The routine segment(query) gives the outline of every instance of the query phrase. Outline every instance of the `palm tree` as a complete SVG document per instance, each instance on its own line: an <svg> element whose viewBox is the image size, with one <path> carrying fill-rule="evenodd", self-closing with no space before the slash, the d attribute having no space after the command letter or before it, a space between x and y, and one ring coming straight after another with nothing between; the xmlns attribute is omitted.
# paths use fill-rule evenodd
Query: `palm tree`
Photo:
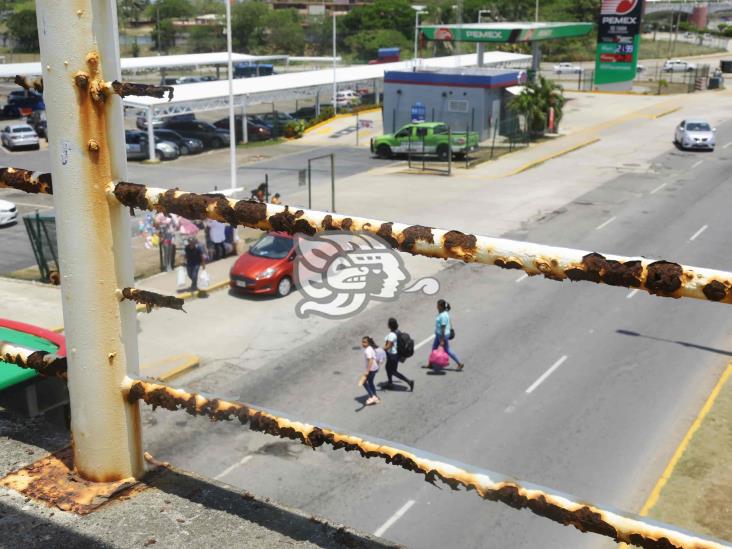
<svg viewBox="0 0 732 549"><path fill-rule="evenodd" d="M538 75L538 79L527 84L522 92L509 102L509 110L515 114L525 117L528 133L533 136L541 135L545 132L549 116L550 109L554 109L554 117L555 125L559 123L562 116L562 111L565 101L561 87L554 82Z"/></svg>

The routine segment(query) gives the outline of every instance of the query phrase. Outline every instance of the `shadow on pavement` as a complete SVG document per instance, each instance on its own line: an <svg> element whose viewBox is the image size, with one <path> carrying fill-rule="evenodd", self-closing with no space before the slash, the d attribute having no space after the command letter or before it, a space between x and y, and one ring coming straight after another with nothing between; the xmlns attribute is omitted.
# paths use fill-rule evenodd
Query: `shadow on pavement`
<svg viewBox="0 0 732 549"><path fill-rule="evenodd" d="M723 350L684 341L667 339L659 337L651 336L628 330L618 329L616 333L627 336L640 337L647 339L664 342L677 344L689 348L693 348L718 354L726 356L732 356L732 351Z"/></svg>

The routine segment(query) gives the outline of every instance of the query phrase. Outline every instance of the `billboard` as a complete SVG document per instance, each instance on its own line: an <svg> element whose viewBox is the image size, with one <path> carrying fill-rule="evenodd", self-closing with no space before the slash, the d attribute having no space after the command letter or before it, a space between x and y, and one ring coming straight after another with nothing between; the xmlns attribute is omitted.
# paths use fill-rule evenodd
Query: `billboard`
<svg viewBox="0 0 732 549"><path fill-rule="evenodd" d="M559 39L583 36L589 34L592 29L591 23L489 23L454 25L421 25L420 30L427 40L485 43L512 43Z"/></svg>
<svg viewBox="0 0 732 549"><path fill-rule="evenodd" d="M640 39L641 21L644 5L644 0L602 0L598 28L598 39L596 53L595 82L598 89L615 90L630 90L637 71L638 52Z"/></svg>

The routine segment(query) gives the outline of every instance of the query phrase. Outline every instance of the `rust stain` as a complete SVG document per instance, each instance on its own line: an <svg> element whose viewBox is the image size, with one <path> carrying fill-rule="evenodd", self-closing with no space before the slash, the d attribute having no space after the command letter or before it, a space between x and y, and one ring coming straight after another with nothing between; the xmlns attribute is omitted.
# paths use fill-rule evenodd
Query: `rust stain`
<svg viewBox="0 0 732 549"><path fill-rule="evenodd" d="M121 300L129 300L145 306L148 313L155 307L167 308L184 311L184 300L173 296L168 296L149 291L132 288L125 288L120 291Z"/></svg>
<svg viewBox="0 0 732 549"><path fill-rule="evenodd" d="M673 294L682 287L683 268L679 264L666 261L657 261L648 265L645 285L649 292L655 294L672 297L679 297Z"/></svg>
<svg viewBox="0 0 732 549"><path fill-rule="evenodd" d="M122 97L131 96L146 96L158 98L164 98L166 93L168 93L168 100L173 100L174 88L171 86L161 86L149 84L138 83L120 82L116 80L107 85L112 92Z"/></svg>
<svg viewBox="0 0 732 549"><path fill-rule="evenodd" d="M466 234L456 230L450 230L443 237L443 247L449 257L469 262L473 261L477 252L477 238L471 234Z"/></svg>
<svg viewBox="0 0 732 549"><path fill-rule="evenodd" d="M0 188L8 187L34 194L53 194L52 185L51 174L34 172L20 168L6 167L0 169Z"/></svg>
<svg viewBox="0 0 732 549"><path fill-rule="evenodd" d="M98 152L100 148L99 145L96 140L92 139L90 139L87 144L88 150L91 152Z"/></svg>
<svg viewBox="0 0 732 549"><path fill-rule="evenodd" d="M16 353L4 352L0 352L0 359L7 364L12 364L21 368L34 370L42 375L52 377L58 377L65 380L67 377L67 361L65 357L58 357L43 351L36 351L30 353L26 356Z"/></svg>
<svg viewBox="0 0 732 549"><path fill-rule="evenodd" d="M402 234L403 238L399 249L403 251L415 254L415 247L418 241L422 241L430 244L434 244L434 238L432 228L419 225L414 225L403 229Z"/></svg>
<svg viewBox="0 0 732 549"><path fill-rule="evenodd" d="M636 288L640 287L643 276L643 268L640 260L631 260L624 262L606 259L603 255L594 252L584 256L581 263L571 267L565 271L566 276L573 281L583 280L598 283L603 283L614 286L632 287Z"/></svg>
<svg viewBox="0 0 732 549"><path fill-rule="evenodd" d="M703 291L704 295L711 301L722 301L727 296L728 287L724 284L716 280L713 280L704 286Z"/></svg>
<svg viewBox="0 0 732 549"><path fill-rule="evenodd" d="M26 90L30 90L32 89L40 93L43 93L43 82L42 78L38 78L32 80L27 77L20 75L16 75L14 81L17 84Z"/></svg>
<svg viewBox="0 0 732 549"><path fill-rule="evenodd" d="M67 447L36 462L9 474L0 480L0 486L14 490L45 505L81 515L86 515L106 504L128 498L144 490L147 486L133 478L109 482L94 482L79 476L74 470L71 447Z"/></svg>

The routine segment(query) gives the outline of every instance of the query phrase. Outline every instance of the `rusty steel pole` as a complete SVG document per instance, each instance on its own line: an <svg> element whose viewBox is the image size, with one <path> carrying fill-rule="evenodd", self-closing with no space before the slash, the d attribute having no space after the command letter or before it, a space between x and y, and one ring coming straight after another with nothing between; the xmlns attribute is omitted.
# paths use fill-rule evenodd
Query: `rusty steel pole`
<svg viewBox="0 0 732 549"><path fill-rule="evenodd" d="M64 322L67 345L68 377L75 468L82 477L95 481L108 481L139 476L144 472L140 431L139 407L126 401L120 393L120 386L127 375L138 371L134 305L131 301L119 302L116 289L134 286L130 241L129 215L123 206L107 198L106 189L110 181L117 181L127 176L122 104L120 96L103 94L104 82L120 78L116 3L112 0L76 0L72 2L53 0L37 0L37 13L48 122L50 162L54 183Z"/></svg>

